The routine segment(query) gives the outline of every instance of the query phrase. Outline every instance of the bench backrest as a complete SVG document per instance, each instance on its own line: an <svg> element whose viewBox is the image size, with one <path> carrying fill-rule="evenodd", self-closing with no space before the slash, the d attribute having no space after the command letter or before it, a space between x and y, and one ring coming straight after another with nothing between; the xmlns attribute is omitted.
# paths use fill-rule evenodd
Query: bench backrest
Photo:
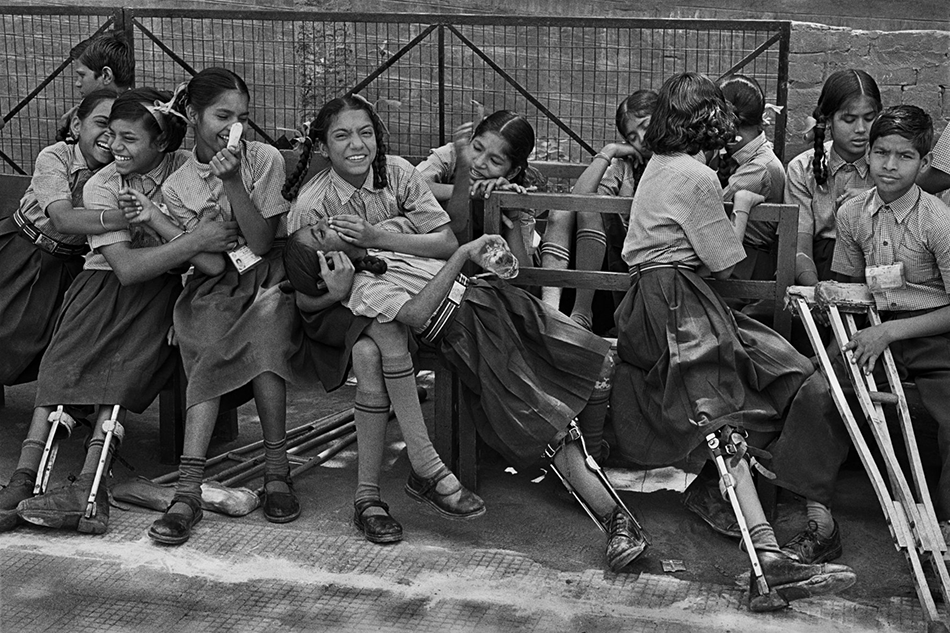
<svg viewBox="0 0 950 633"><path fill-rule="evenodd" d="M752 300L765 300L773 304L773 328L788 340L791 330L791 314L785 308L784 301L786 288L794 283L795 263L798 223L798 209L796 205L780 204L760 204L753 209L750 219L778 222L778 238L777 271L775 281L709 280L710 285L723 297ZM556 209L574 212L625 213L630 210L632 198L588 195L535 193L521 194L506 192L495 192L484 203L484 232L500 234L502 208L527 209ZM625 292L629 289L630 279L628 273L567 270L522 267L518 276L513 282L522 286L545 286L596 289Z"/></svg>
<svg viewBox="0 0 950 633"><path fill-rule="evenodd" d="M0 219L10 216L17 210L21 199L31 182L31 177L22 175L10 175L2 174L0 177Z"/></svg>

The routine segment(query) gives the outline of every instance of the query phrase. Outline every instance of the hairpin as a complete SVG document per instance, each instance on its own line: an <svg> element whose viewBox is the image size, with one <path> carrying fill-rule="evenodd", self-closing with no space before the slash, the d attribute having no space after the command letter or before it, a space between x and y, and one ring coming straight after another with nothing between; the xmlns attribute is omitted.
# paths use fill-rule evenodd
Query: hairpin
<svg viewBox="0 0 950 633"><path fill-rule="evenodd" d="M768 113L771 112L777 115L781 113L784 109L784 106L780 106L773 104L769 103L765 103L763 110L762 121L762 125L766 127L772 125L773 121L769 118Z"/></svg>

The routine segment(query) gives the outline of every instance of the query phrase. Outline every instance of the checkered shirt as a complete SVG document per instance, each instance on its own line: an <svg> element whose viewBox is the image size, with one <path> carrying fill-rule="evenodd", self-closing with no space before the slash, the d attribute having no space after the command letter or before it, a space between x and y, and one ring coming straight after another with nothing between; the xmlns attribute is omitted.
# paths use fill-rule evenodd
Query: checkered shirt
<svg viewBox="0 0 950 633"><path fill-rule="evenodd" d="M944 130L934 147L931 154L931 166L945 173L950 174L950 124Z"/></svg>
<svg viewBox="0 0 950 633"><path fill-rule="evenodd" d="M904 262L905 288L874 293L877 306L880 310L901 311L935 308L950 304L950 208L915 185L900 198L889 204L885 204L874 189L845 203L838 213L838 233L832 267L833 272L854 277L864 277L866 266Z"/></svg>
<svg viewBox="0 0 950 633"><path fill-rule="evenodd" d="M837 210L836 201L838 197L849 189L870 189L873 185L866 156L853 163L847 163L833 150L833 141L824 144L828 167L828 180L820 188L816 183L812 169L813 149L798 155L788 165L784 199L786 203L799 205L799 233L809 234L817 238L825 238L834 239L836 234L835 217Z"/></svg>
<svg viewBox="0 0 950 633"><path fill-rule="evenodd" d="M628 266L651 263L681 263L694 266L705 264L713 272L721 271L744 259L745 253L723 208L721 187L716 174L696 157L679 153L668 155L654 155L649 161L636 191L631 209L629 229L623 246L622 257Z"/></svg>
<svg viewBox="0 0 950 633"><path fill-rule="evenodd" d="M408 218L418 234L428 233L449 223L451 219L438 202L422 177L409 162L399 156L386 156L388 187L378 190L373 188L373 174L371 169L362 186L358 189L349 184L331 168L322 171L302 187L297 197L293 202L287 220L287 229L290 234L303 227L316 224L320 219L342 214L355 214L372 224L382 226L396 218Z"/></svg>
<svg viewBox="0 0 950 633"><path fill-rule="evenodd" d="M368 254L383 258L387 263L387 271L381 275L363 271L355 274L350 294L344 303L354 314L378 319L381 323L394 320L403 306L423 289L445 265L445 261L432 258L421 257L388 251L370 249Z"/></svg>
<svg viewBox="0 0 950 633"><path fill-rule="evenodd" d="M225 193L223 181L213 174L208 164L203 164L192 154L187 162L162 185L164 199L170 213L185 230L193 230L205 213L216 211L218 221L234 221L233 211ZM246 191L255 207L265 219L284 215L289 211L289 203L280 195L285 178L284 160L278 149L266 144L254 141L241 143L240 175ZM281 217L275 236L280 238L287 236L285 219ZM239 241L242 245L245 241L242 236Z"/></svg>
<svg viewBox="0 0 950 633"><path fill-rule="evenodd" d="M22 216L44 234L65 244L80 245L86 243L86 235L67 235L56 232L49 218L46 214L46 210L52 203L64 200L69 201L73 207L83 208L83 188L95 172L89 169L78 145L60 142L42 149L36 159L31 183L20 202L19 211Z"/></svg>
<svg viewBox="0 0 950 633"><path fill-rule="evenodd" d="M430 149L429 155L415 167L427 182L450 184L454 182L454 175L456 159L454 142L435 148Z"/></svg>
<svg viewBox="0 0 950 633"><path fill-rule="evenodd" d="M785 185L785 171L781 162L774 153L772 143L768 141L764 133L760 133L755 139L734 153L732 157L739 165L731 176L723 192L724 201L732 202L737 191L746 190L761 194L769 203L779 203L783 201ZM768 248L776 241L777 223L749 220L743 242L753 247Z"/></svg>
<svg viewBox="0 0 950 633"><path fill-rule="evenodd" d="M92 209L118 209L118 192L124 188L130 188L143 193L159 206L163 201L161 184L188 160L190 153L184 150L179 150L165 156L157 167L145 174L132 174L124 177L116 171L114 162L108 165L90 178L83 191L84 207ZM130 242L133 248L158 245L162 240L150 229L142 225L135 225L129 229L88 236L87 240L92 251L86 255L84 268L91 270L111 270L111 267L98 249L104 246L122 242Z"/></svg>

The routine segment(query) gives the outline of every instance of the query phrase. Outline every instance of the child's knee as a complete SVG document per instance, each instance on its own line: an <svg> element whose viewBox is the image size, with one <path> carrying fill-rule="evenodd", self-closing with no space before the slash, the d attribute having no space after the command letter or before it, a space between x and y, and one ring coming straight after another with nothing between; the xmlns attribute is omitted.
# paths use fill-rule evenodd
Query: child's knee
<svg viewBox="0 0 950 633"><path fill-rule="evenodd" d="M597 383L597 388L604 389L609 389L612 383L612 379L615 371L616 365L614 358L613 352L608 352L608 354L604 357L599 377Z"/></svg>

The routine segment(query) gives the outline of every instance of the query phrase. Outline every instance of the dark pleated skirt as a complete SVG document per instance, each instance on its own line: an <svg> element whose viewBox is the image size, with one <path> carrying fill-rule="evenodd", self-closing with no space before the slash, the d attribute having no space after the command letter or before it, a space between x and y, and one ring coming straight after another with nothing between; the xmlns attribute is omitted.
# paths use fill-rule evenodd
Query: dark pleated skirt
<svg viewBox="0 0 950 633"><path fill-rule="evenodd" d="M317 312L310 313L302 312L301 316L309 350L309 354L315 370L326 391L333 391L342 385L347 377L351 363L351 354L353 346L366 329L373 323L373 319L355 315L341 303Z"/></svg>
<svg viewBox="0 0 950 633"><path fill-rule="evenodd" d="M11 218L0 219L0 385L12 385L31 381L36 378L40 359L51 338L55 321L60 311L66 291L82 268L83 260L81 256L64 259L55 257L34 246L18 235L18 228Z"/></svg>
<svg viewBox="0 0 950 633"><path fill-rule="evenodd" d="M475 422L482 438L513 464L524 467L537 461L545 448L574 418L586 405L609 349L609 343L581 328L568 318L545 305L529 293L499 281L473 280L456 315L439 344L442 357L458 374L460 379L478 398L485 415L476 417Z"/></svg>
<svg viewBox="0 0 950 633"><path fill-rule="evenodd" d="M40 364L36 402L37 407L63 404L118 404L130 411L140 414L152 403L175 369L176 360L172 349L167 343L167 335L172 323L172 309L181 290L181 278L176 275L166 275L138 284L123 287L113 272L84 270L80 273L67 292L50 344Z"/></svg>
<svg viewBox="0 0 950 633"><path fill-rule="evenodd" d="M288 382L305 385L314 383L316 376L309 361L301 322L292 295L281 292L277 285L285 279L281 246L275 245L258 265L241 276L228 260L224 273L210 277L197 271L187 283L174 309L175 330L188 383L186 393L187 407L238 391L249 394L249 390L244 388L256 377L266 372L275 373Z"/></svg>
<svg viewBox="0 0 950 633"><path fill-rule="evenodd" d="M692 469L706 460L705 435L725 425L760 431L775 431L781 429L783 416L802 383L813 371L812 364L779 335L747 316L729 309L718 295L696 274L685 270L659 269L647 272L631 288L617 312L619 358L611 399L612 419L621 453L628 459L645 466L679 465Z"/></svg>

